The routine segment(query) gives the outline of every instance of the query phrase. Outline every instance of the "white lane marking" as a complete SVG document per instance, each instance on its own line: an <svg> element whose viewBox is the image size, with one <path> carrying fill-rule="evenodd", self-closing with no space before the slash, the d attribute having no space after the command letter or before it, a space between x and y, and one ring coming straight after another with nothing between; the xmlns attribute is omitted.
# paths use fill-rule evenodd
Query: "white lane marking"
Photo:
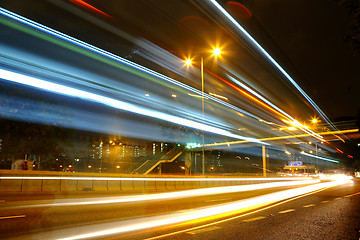
<svg viewBox="0 0 360 240"><path fill-rule="evenodd" d="M244 220L242 221L247 222L248 222L260 220L266 218L266 217L261 216L259 217L252 218Z"/></svg>
<svg viewBox="0 0 360 240"><path fill-rule="evenodd" d="M230 200L233 198L223 198L225 199L220 199L208 200L204 202L210 202L221 201Z"/></svg>
<svg viewBox="0 0 360 240"><path fill-rule="evenodd" d="M327 203L331 201L326 200L324 201L320 202L323 203Z"/></svg>
<svg viewBox="0 0 360 240"><path fill-rule="evenodd" d="M295 209L289 209L287 210L286 210L278 212L278 213L282 214L295 211Z"/></svg>
<svg viewBox="0 0 360 240"><path fill-rule="evenodd" d="M15 216L8 216L0 217L0 220L5 219L19 218L26 217L26 215L19 215Z"/></svg>
<svg viewBox="0 0 360 240"><path fill-rule="evenodd" d="M335 200L338 200L343 198L341 197L337 197L339 198L335 198Z"/></svg>
<svg viewBox="0 0 360 240"><path fill-rule="evenodd" d="M204 232L212 231L215 230L220 229L223 227L216 226L212 226L210 227L204 228L188 232L185 232L192 235L193 235Z"/></svg>
<svg viewBox="0 0 360 240"><path fill-rule="evenodd" d="M314 204L311 204L303 206L305 208L312 207L316 205Z"/></svg>

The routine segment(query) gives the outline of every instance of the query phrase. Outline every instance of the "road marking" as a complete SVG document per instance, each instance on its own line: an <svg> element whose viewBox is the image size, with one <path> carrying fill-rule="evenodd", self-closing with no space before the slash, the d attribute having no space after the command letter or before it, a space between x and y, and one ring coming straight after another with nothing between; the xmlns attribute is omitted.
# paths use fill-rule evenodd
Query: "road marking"
<svg viewBox="0 0 360 240"><path fill-rule="evenodd" d="M4 219L19 218L26 217L26 215L19 215L15 216L10 216L0 217L0 220Z"/></svg>
<svg viewBox="0 0 360 240"><path fill-rule="evenodd" d="M211 226L213 227L209 227L200 229L194 231L188 232L186 233L193 235L204 232L212 231L215 230L220 229L223 227L215 226Z"/></svg>
<svg viewBox="0 0 360 240"><path fill-rule="evenodd" d="M326 200L321 202L322 203L326 203L331 201Z"/></svg>
<svg viewBox="0 0 360 240"><path fill-rule="evenodd" d="M242 221L246 222L249 222L259 220L266 218L266 217L261 216L259 217L252 218L244 220Z"/></svg>
<svg viewBox="0 0 360 240"><path fill-rule="evenodd" d="M291 212L296 210L294 209L290 209L286 210L278 212L279 213L281 214Z"/></svg>
<svg viewBox="0 0 360 240"><path fill-rule="evenodd" d="M360 192L352 194L345 196L346 197L352 197L352 196L360 194Z"/></svg>
<svg viewBox="0 0 360 240"><path fill-rule="evenodd" d="M309 207L315 206L315 204L311 204L303 206L304 208L308 208Z"/></svg>
<svg viewBox="0 0 360 240"><path fill-rule="evenodd" d="M208 200L204 202L210 202L221 201L230 200L233 198L224 198L226 199L222 199Z"/></svg>
<svg viewBox="0 0 360 240"><path fill-rule="evenodd" d="M336 200L343 199L340 197L336 198L334 199Z"/></svg>

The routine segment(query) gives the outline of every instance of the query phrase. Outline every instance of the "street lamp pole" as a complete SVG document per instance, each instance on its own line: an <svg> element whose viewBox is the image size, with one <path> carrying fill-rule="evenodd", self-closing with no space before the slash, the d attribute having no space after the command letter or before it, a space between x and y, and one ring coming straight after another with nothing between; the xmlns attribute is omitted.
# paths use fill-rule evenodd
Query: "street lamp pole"
<svg viewBox="0 0 360 240"><path fill-rule="evenodd" d="M202 90L201 88L202 94L202 121L204 125L205 123L205 116L204 112L205 108L204 97L205 99L204 86L204 69L203 64L204 66L204 59L202 55L201 58L201 78ZM202 175L205 175L205 161L204 138L205 132L203 129L202 134ZM215 48L213 51L213 55L215 56L219 56L221 52L220 48ZM189 67L192 63L192 60L189 57L185 62Z"/></svg>
<svg viewBox="0 0 360 240"><path fill-rule="evenodd" d="M319 173L319 168L318 159L317 155L319 154L317 154L318 150L316 142L315 145L315 149L316 147L315 151L316 149L315 153L317 164L317 169Z"/></svg>
<svg viewBox="0 0 360 240"><path fill-rule="evenodd" d="M203 58L201 55L201 71L202 89L202 115L203 125L205 121L204 110L205 107L204 102L204 80L203 63ZM204 129L202 132L202 175L205 175L205 164L204 147Z"/></svg>

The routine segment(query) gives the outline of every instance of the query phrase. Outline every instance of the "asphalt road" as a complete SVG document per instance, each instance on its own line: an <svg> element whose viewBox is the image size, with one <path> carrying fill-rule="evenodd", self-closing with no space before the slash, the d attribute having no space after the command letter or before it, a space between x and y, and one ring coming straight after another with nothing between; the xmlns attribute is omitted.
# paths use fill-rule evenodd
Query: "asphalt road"
<svg viewBox="0 0 360 240"><path fill-rule="evenodd" d="M133 231L122 233L102 235L96 239L145 239L155 237L154 239L359 239L358 232L360 225L360 184L346 184L341 186L328 189L303 197L275 203L271 205L253 210L209 221L194 222L162 228L156 227L143 231ZM144 219L151 219L173 213L185 212L189 209L197 209L251 198L278 191L284 191L292 187L277 188L244 192L192 197L170 200L163 200L140 202L113 203L101 204L87 204L83 202L114 199L122 196L93 193L88 193L61 195L33 195L33 200L31 195L23 196L24 200L20 200L22 195L11 195L3 196L0 203L0 227L1 237L5 239L53 239L68 235L72 232L80 234L86 232L111 228L118 225L137 224ZM78 205L70 205L75 202L82 202ZM172 234L167 236L163 234Z"/></svg>
<svg viewBox="0 0 360 240"><path fill-rule="evenodd" d="M198 226L192 226L192 228L174 229L170 231L160 231L138 235L136 239L180 239L184 240L189 239L233 239L252 240L263 239L265 240L292 239L351 240L360 240L360 183L344 185L332 188L289 201L272 205L268 208L257 210L250 214L243 214L232 220L221 222L209 222L201 228L195 228ZM178 230L178 234L167 236L163 236L166 234L177 232ZM127 239L133 239L133 235Z"/></svg>

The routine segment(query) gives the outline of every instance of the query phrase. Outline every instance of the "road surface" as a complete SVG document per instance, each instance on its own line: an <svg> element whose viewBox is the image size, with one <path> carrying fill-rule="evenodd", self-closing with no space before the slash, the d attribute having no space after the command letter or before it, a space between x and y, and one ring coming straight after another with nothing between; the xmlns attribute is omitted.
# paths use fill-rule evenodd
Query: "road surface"
<svg viewBox="0 0 360 240"><path fill-rule="evenodd" d="M0 227L1 237L5 239L57 239L68 237L77 239L100 239L329 239L359 239L360 217L360 183L347 183L339 186L323 189L256 207L226 214L185 221L186 224L170 223L174 217L183 217L194 212L198 214L205 209L212 209L216 207L248 200L254 203L259 196L268 196L274 193L284 194L295 187L281 187L249 191L184 197L171 199L167 199L115 202L119 199L130 199L130 196L100 193L83 193L39 195L9 194L2 197L0 212ZM317 184L305 184L294 188L304 188L308 186L313 186ZM94 232L101 232L100 235L83 236ZM137 196L146 197L152 196L150 193ZM106 232L112 229L116 229L114 233ZM119 231L119 226L127 229ZM160 220L165 222L157 224Z"/></svg>

